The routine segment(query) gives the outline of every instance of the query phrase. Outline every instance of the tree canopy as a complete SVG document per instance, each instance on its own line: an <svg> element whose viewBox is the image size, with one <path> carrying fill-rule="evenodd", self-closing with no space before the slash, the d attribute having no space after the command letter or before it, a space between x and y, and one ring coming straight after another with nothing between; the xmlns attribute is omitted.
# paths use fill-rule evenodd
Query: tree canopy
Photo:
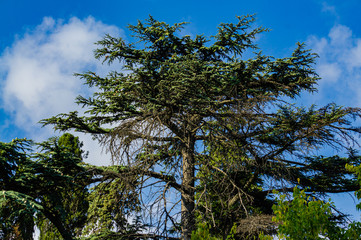
<svg viewBox="0 0 361 240"><path fill-rule="evenodd" d="M78 172L84 172L84 169L78 164L81 160L78 150L76 144L74 149L69 148L66 144L62 146L54 138L38 145L40 152L32 152L32 142L25 139L16 139L9 143L0 143L1 185L1 194L2 196L0 200L2 225L0 233L3 239L32 239L36 219L42 222L44 218L51 222L56 228L58 233L65 239L72 239L76 234L77 228L82 225L83 218L76 215L81 213L87 204L82 198L78 198L78 194L82 195L86 194L86 188L80 184L87 179L77 177ZM63 140L68 135L65 135L59 140ZM82 199L74 202L74 198ZM45 226L40 223L40 229Z"/></svg>
<svg viewBox="0 0 361 240"><path fill-rule="evenodd" d="M185 23L170 25L152 18L128 26L135 41L127 43L124 39L107 36L97 43L100 47L95 51L95 57L110 65L117 60L122 64L121 68L104 76L91 72L76 74L90 87L95 87L95 93L89 98L79 96L76 102L86 110L84 114L73 112L61 114L41 121L42 125L53 125L55 129L63 131L72 130L92 134L112 155L114 165L109 167L81 166L79 161L67 175L84 176L87 180L83 187L93 184L95 190L85 190L93 213L88 213L84 226L88 234L96 233L100 240L124 237L138 239L175 238L190 239L198 224L205 222L209 224L211 233L225 238L231 230L236 238L245 239L258 236L261 231L270 234L275 231L275 223L271 221L273 199L272 190L292 191L295 186L322 194L353 191L359 189L356 179L344 168L345 164L359 165L359 157L314 156L316 149L329 147L344 151L355 142L355 133L360 133L360 129L352 126L352 120L360 116L360 109L338 106L332 103L322 107L312 106L308 108L298 107L292 103L303 91L314 92L319 78L314 69L316 55L299 42L290 57L278 58L264 55L254 42L258 34L263 34L267 29L254 27L254 16L237 17L237 23L221 23L215 36L197 35L193 37L181 33ZM73 157L78 156L79 150L70 147L73 151ZM61 233L61 228L49 219ZM131 219L135 219L135 223L130 225Z"/></svg>

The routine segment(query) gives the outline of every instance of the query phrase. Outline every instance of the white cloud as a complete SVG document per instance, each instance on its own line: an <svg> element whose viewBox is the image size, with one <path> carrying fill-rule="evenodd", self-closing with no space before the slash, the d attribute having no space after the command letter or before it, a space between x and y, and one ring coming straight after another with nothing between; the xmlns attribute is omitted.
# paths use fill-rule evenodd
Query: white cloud
<svg viewBox="0 0 361 240"><path fill-rule="evenodd" d="M329 37L330 42L329 44L338 52L343 48L350 47L350 45L352 42L352 31L348 27L341 25L335 25L330 31L328 35Z"/></svg>
<svg viewBox="0 0 361 240"><path fill-rule="evenodd" d="M337 63L324 63L317 68L318 70L317 72L321 78L327 80L329 83L333 83L337 82L341 75L342 71Z"/></svg>
<svg viewBox="0 0 361 240"><path fill-rule="evenodd" d="M337 104L356 107L361 106L361 37L354 36L351 29L343 25L335 25L330 31L327 37L322 37L310 36L308 40L308 46L319 55L316 67L316 70L322 79L319 82L319 92L313 99L320 105L330 102L336 102Z"/></svg>
<svg viewBox="0 0 361 240"><path fill-rule="evenodd" d="M97 47L94 43L100 40L107 33L116 36L122 35L122 30L114 26L107 25L90 17L82 20L75 17L68 21L56 20L50 17L45 17L41 24L15 40L12 46L8 47L0 57L0 77L4 78L0 81L1 91L0 96L4 109L12 114L13 120L16 125L27 133L29 138L35 138L38 142L54 134L50 128L42 128L36 123L40 120L64 112L79 110L74 101L79 94L89 94L89 90L83 87L83 81L73 76L74 73L90 70L103 73L109 71L109 67L94 59L93 50ZM82 137L86 147L94 152L100 152L89 137ZM99 156L97 161L88 159L98 165Z"/></svg>
<svg viewBox="0 0 361 240"><path fill-rule="evenodd" d="M350 55L348 57L350 65L355 68L356 67L361 67L361 39L357 39L356 44L357 45L350 50Z"/></svg>

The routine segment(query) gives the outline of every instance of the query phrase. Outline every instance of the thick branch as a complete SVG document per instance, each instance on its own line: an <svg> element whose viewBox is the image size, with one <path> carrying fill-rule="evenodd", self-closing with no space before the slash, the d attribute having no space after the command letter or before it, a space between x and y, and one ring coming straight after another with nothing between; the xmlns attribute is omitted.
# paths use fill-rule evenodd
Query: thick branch
<svg viewBox="0 0 361 240"><path fill-rule="evenodd" d="M94 182L103 181L107 179L114 179L119 178L123 179L127 177L128 176L147 176L158 179L168 184L175 189L179 191L183 191L183 187L179 184L178 184L173 176L162 174L154 171L146 170L139 168L128 168L128 167L123 169L119 167L120 168L112 169L104 169L94 166L90 166L88 169L89 172L93 172L94 175L102 175L102 177L98 178L94 178L90 181Z"/></svg>

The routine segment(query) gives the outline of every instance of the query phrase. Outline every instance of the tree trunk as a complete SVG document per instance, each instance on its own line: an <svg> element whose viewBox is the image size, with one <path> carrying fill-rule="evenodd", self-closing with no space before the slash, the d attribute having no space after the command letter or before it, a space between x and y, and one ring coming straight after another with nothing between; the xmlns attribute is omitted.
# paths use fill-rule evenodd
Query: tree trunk
<svg viewBox="0 0 361 240"><path fill-rule="evenodd" d="M73 236L72 235L65 227L61 221L59 219L61 218L58 216L54 216L51 212L44 209L43 211L42 211L45 216L46 217L52 222L59 232L63 238L65 240L74 240Z"/></svg>
<svg viewBox="0 0 361 240"><path fill-rule="evenodd" d="M194 189L195 183L194 179L195 175L195 163L194 150L195 144L194 137L188 136L187 141L184 145L182 150L183 164L183 172L182 183L183 189L181 199L181 219L182 239L187 240L191 240L191 234L194 229L195 222L194 213L195 203L194 196L195 192Z"/></svg>

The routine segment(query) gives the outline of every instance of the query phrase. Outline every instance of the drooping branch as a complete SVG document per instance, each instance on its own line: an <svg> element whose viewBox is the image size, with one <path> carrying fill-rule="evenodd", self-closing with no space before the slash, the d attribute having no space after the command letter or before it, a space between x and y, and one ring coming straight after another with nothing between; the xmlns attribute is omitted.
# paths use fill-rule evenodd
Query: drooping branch
<svg viewBox="0 0 361 240"><path fill-rule="evenodd" d="M174 176L162 174L157 172L135 167L134 168L128 167L118 167L114 166L110 167L99 167L88 165L87 168L87 173L92 173L95 177L90 181L94 183L107 180L108 179L124 179L126 182L129 176L137 178L140 176L146 176L161 180L178 191L180 192L184 190L182 185L177 182Z"/></svg>

